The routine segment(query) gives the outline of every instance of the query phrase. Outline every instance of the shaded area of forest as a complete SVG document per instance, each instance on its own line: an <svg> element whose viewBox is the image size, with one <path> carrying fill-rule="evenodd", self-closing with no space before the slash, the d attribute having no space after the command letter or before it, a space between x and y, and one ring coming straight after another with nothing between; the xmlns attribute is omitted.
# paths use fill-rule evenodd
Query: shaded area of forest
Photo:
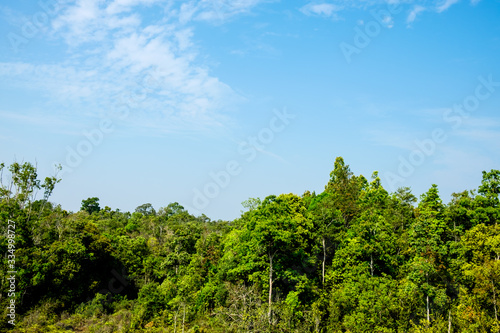
<svg viewBox="0 0 500 333"><path fill-rule="evenodd" d="M323 193L315 193L271 195L264 199L250 199L244 202L245 212L235 221L212 221L206 216L193 216L176 202L156 210L149 204L141 205L132 213L100 207L98 198L83 199L81 212L71 213L48 200L59 179L55 177L38 180L36 168L29 163L0 166L3 174L0 207L1 234L0 252L4 254L0 267L2 316L0 327L2 331L13 330L7 318L9 301L8 254L15 247L16 287L16 313L14 331L19 332L467 332L500 332L499 310L500 270L500 170L483 171L483 180L478 189L454 194L446 205L439 196L437 185L433 185L418 200L407 187L388 194L375 171L370 180L354 174L339 156ZM15 236L8 237L8 222L15 225ZM36 192L43 193L43 198L36 200Z"/></svg>

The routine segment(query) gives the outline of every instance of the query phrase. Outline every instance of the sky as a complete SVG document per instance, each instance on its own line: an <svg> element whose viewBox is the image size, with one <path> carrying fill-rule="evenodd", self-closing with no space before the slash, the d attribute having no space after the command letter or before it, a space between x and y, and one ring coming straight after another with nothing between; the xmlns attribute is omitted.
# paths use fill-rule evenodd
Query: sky
<svg viewBox="0 0 500 333"><path fill-rule="evenodd" d="M0 161L9 164L14 161L36 163L41 178L53 175L55 164L61 164L60 181L50 199L70 211L78 211L84 198L99 197L100 205L131 212L146 202L158 209L176 201L197 216L203 213L214 220L239 218L244 200L276 194L323 191L337 156L342 156L355 175L364 175L369 181L376 170L389 193L406 186L418 197L436 183L444 203L449 202L452 193L475 189L480 185L483 170L500 169L500 0L365 0L361 1L195 0L190 1L128 0L22 0L0 4Z"/></svg>

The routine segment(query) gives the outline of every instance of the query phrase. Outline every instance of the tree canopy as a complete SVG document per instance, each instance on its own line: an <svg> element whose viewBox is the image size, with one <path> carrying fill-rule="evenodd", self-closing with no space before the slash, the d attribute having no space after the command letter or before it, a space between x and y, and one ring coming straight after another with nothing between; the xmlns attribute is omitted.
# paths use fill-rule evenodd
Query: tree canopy
<svg viewBox="0 0 500 333"><path fill-rule="evenodd" d="M39 179L36 166L30 163L0 164L0 249L4 255L1 261L1 303L4 313L0 331L33 332L408 332L500 332L500 199L500 170L484 171L478 188L453 194L448 204L440 197L438 185L433 184L418 199L407 187L390 194L384 187L378 173L374 172L369 180L362 175L355 175L341 157L336 157L328 183L322 193L282 194L245 200L240 218L230 221L213 221L205 215L194 216L176 201L155 209L151 203L140 204L133 213L107 207L101 208L97 196L82 200L80 212L67 211L48 200L58 182L57 167L54 176ZM10 320L12 299L15 305L15 327ZM40 189L43 197L36 198Z"/></svg>

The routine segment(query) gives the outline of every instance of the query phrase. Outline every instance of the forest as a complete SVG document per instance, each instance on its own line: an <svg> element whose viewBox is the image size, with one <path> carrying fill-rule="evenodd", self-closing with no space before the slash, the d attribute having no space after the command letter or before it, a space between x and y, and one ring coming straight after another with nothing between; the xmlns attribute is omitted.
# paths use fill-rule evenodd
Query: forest
<svg viewBox="0 0 500 333"><path fill-rule="evenodd" d="M250 198L243 203L241 216L233 221L214 221L204 215L194 216L176 201L156 209L149 203L142 204L131 213L101 205L97 197L82 199L80 212L72 212L49 200L59 180L57 176L39 177L36 166L28 162L0 165L1 180L0 195L1 309L0 331L29 332L381 332L500 332L500 201L500 170L483 171L479 188L453 194L448 204L442 201L435 183L418 198L406 187L391 193L384 189L376 171L369 179L354 174L342 157L337 157L323 193L269 195L264 199Z"/></svg>

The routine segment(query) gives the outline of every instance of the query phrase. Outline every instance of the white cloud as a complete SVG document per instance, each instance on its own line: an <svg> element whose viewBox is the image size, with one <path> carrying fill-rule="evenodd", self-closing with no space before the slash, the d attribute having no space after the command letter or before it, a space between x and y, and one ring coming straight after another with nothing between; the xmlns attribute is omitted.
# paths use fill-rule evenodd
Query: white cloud
<svg viewBox="0 0 500 333"><path fill-rule="evenodd" d="M185 3L181 6L179 16L180 22L185 23L191 20L203 21L207 21L215 23L221 23L237 15L250 12L251 9L262 3L273 2L277 0L200 0L198 1L192 1L188 3Z"/></svg>
<svg viewBox="0 0 500 333"><path fill-rule="evenodd" d="M71 107L72 112L80 112L95 116L107 115L119 106L130 110L128 122L156 129L177 130L207 127L223 127L227 111L243 99L226 84L211 74L209 69L203 62L193 41L194 29L188 24L193 20L208 19L207 13L215 10L213 1L204 0L185 3L174 9L172 1L166 5L156 0L75 0L65 7L53 21L51 37L65 41L69 48L69 55L63 61L54 64L0 63L0 78L8 80L12 86L41 91L51 104L64 108ZM246 12L262 1L254 0L242 0L234 2L218 1L219 9L224 8L226 16ZM145 26L142 8L158 5L154 10L166 13L157 21Z"/></svg>
<svg viewBox="0 0 500 333"><path fill-rule="evenodd" d="M437 6L436 11L439 13L443 12L450 8L453 5L459 2L459 0L444 0L442 4Z"/></svg>
<svg viewBox="0 0 500 333"><path fill-rule="evenodd" d="M301 12L307 15L313 15L331 17L335 15L335 13L342 9L341 7L333 4L327 3L310 3L300 8Z"/></svg>
<svg viewBox="0 0 500 333"><path fill-rule="evenodd" d="M115 0L107 6L106 11L109 14L116 14L130 11L132 7L140 5L151 5L160 2L159 0Z"/></svg>
<svg viewBox="0 0 500 333"><path fill-rule="evenodd" d="M383 19L383 23L385 24L387 28L393 28L394 26L394 20L392 16L385 16Z"/></svg>
<svg viewBox="0 0 500 333"><path fill-rule="evenodd" d="M344 0L329 0L329 3L323 2L317 2L321 0L310 1L310 2L299 9L304 14L310 16L324 16L326 17L333 16L337 18L342 12L351 9L355 9L367 11L373 9L388 12L390 11L391 6L396 6L395 8L398 13L407 11L409 13L406 19L407 26L411 26L411 23L414 22L418 15L424 11L431 10L440 13L444 12L454 5L460 2L460 0L442 0L438 1L424 0L364 0L360 1ZM390 28L394 26L394 17L385 14L383 23ZM476 5L482 0L470 0L471 5ZM400 14L394 14L395 17Z"/></svg>
<svg viewBox="0 0 500 333"><path fill-rule="evenodd" d="M426 10L426 8L422 6L417 5L413 7L413 8L408 15L407 20L407 25L409 25L410 26L415 20L418 15L422 12Z"/></svg>

